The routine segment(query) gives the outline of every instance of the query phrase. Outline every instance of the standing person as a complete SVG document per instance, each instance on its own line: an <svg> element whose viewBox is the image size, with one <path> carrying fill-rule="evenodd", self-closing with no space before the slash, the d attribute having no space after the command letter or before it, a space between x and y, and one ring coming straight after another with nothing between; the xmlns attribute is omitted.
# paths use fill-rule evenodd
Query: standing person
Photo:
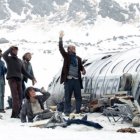
<svg viewBox="0 0 140 140"><path fill-rule="evenodd" d="M7 67L6 69L4 61L1 60L2 55L2 51L0 48L0 113L5 113L4 106L4 101L5 87L5 75L7 71Z"/></svg>
<svg viewBox="0 0 140 140"><path fill-rule="evenodd" d="M22 103L22 74L26 76L30 79L31 79L34 85L36 81L33 76L27 73L23 65L22 60L18 58L17 53L18 55L18 47L14 46L11 46L10 48L3 53L3 57L6 62L7 66L7 77L6 77L8 81L9 86L11 91L12 99L12 111L11 118L19 118L19 115Z"/></svg>
<svg viewBox="0 0 140 140"><path fill-rule="evenodd" d="M23 64L25 68L25 69L28 73L34 77L35 80L33 69L31 63L30 63L32 56L30 52L28 52L24 54L22 58L23 58ZM22 98L24 99L25 98L25 94L24 93L26 88L25 83L26 82L27 83L28 82L28 78L27 77L23 75L22 84L23 95Z"/></svg>
<svg viewBox="0 0 140 140"><path fill-rule="evenodd" d="M81 103L82 102L81 91L82 86L81 73L84 75L86 72L82 64L82 61L80 57L76 55L76 50L75 46L71 45L69 45L66 52L63 47L63 38L64 34L63 31L61 31L59 37L59 50L64 59L64 61L61 74L61 78L60 83L62 84L64 81L64 100L65 98L64 107L64 114L68 116L71 112L71 100L72 94L74 91L74 95L76 102L76 113L80 113Z"/></svg>

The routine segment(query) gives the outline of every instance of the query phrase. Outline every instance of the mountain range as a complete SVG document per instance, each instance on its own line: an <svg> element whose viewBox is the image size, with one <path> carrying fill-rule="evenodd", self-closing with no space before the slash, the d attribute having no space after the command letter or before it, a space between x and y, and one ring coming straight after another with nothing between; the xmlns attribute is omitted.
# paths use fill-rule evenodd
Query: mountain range
<svg viewBox="0 0 140 140"><path fill-rule="evenodd" d="M49 23L54 23L71 22L69 21L75 22L79 24L85 25L90 24L94 24L100 15L103 18L107 18L123 23L131 22L139 19L140 11L140 2L137 0L138 1L129 0L125 0L121 2L120 0L0 0L0 21L1 25L10 21L15 21L15 24L20 21L21 22L25 22L28 20L32 20L36 18L45 18L47 19Z"/></svg>

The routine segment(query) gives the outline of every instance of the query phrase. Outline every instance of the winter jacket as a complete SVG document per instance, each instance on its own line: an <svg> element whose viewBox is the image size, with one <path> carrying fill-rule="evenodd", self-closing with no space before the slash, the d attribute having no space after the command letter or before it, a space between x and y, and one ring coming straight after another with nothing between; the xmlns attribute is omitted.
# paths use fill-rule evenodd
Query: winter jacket
<svg viewBox="0 0 140 140"><path fill-rule="evenodd" d="M34 77L34 75L31 63L29 62L23 61L23 66L24 64L25 69L28 73ZM23 75L23 82L24 80L27 84L28 81L28 78L27 77Z"/></svg>
<svg viewBox="0 0 140 140"><path fill-rule="evenodd" d="M6 69L5 64L0 58L0 80L2 80L5 85L5 75L7 71L7 67Z"/></svg>
<svg viewBox="0 0 140 140"><path fill-rule="evenodd" d="M69 53L65 51L63 47L63 42L61 37L59 40L59 50L64 59L64 61L62 69L60 82L62 85L62 83L67 81L67 77L69 72L70 62L70 57ZM79 79L81 84L81 88L84 86L82 86L81 71L85 70L82 64L82 61L80 57L78 56L76 56L78 61L78 79Z"/></svg>
<svg viewBox="0 0 140 140"><path fill-rule="evenodd" d="M26 99L25 98L21 109L20 116L20 118L22 123L27 122L33 122L33 119L35 116L33 113L30 100ZM43 103L49 98L50 94L51 93L45 92L41 92L41 90L36 88L34 88L36 92L39 92L43 94L44 95L37 95L36 98L38 101L41 107L41 109L45 110L44 109L44 104ZM26 118L27 116L27 120Z"/></svg>

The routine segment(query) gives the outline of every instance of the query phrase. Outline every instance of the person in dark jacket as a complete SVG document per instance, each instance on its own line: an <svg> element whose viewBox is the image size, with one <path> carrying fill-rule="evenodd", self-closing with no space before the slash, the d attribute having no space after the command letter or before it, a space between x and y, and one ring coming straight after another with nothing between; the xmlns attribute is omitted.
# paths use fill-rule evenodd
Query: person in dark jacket
<svg viewBox="0 0 140 140"><path fill-rule="evenodd" d="M24 54L22 58L23 58L23 64L25 68L26 71L35 78L32 66L30 62L32 57L32 56L30 52L28 52ZM26 88L25 83L29 82L28 81L28 78L23 75L22 84L23 95L22 96L23 100L25 98L25 94L24 93Z"/></svg>
<svg viewBox="0 0 140 140"><path fill-rule="evenodd" d="M2 51L0 48L0 113L5 113L4 106L4 101L5 87L5 75L7 71L7 67L6 69L5 64L3 60L1 60L2 55Z"/></svg>
<svg viewBox="0 0 140 140"><path fill-rule="evenodd" d="M27 73L24 67L21 59L19 59L17 55L18 51L18 47L14 46L11 46L10 48L3 53L3 57L6 62L7 66L7 75L6 77L8 81L9 86L11 91L12 101L12 111L11 118L19 118L19 115L22 103L22 74L29 78L30 79L31 79L33 84L37 83L36 82L36 81L33 76Z"/></svg>
<svg viewBox="0 0 140 140"><path fill-rule="evenodd" d="M38 119L47 119L53 116L54 113L49 111L47 108L45 111L44 106L44 102L50 97L50 93L47 92L43 89L45 88L37 89L39 88L29 87L25 90L25 96L24 103L23 103L20 115L20 118L22 123L27 122L33 122L35 117L36 117L37 115ZM43 94L44 95L36 95L36 92L39 92Z"/></svg>
<svg viewBox="0 0 140 140"><path fill-rule="evenodd" d="M64 33L65 32L61 31L59 37L59 50L64 59L64 61L62 69L60 82L61 84L64 83L64 88L65 92L64 97L65 100L64 105L64 112L67 116L68 115L71 113L71 99L73 91L74 93L74 94L76 102L76 113L80 113L81 103L82 102L81 91L82 86L81 73L84 75L86 72L82 64L82 61L80 57L76 55L76 50L75 46L71 45L68 46L67 52L64 50L63 45L63 39Z"/></svg>

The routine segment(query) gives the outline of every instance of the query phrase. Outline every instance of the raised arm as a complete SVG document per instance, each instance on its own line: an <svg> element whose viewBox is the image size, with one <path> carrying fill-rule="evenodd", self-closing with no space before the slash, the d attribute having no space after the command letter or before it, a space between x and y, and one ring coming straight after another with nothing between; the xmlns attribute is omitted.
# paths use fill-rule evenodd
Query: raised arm
<svg viewBox="0 0 140 140"><path fill-rule="evenodd" d="M38 95L38 98L40 98L41 102L45 102L50 96L50 93L45 90L43 86L41 89L35 88L33 89L37 92L39 92L43 94L44 95Z"/></svg>
<svg viewBox="0 0 140 140"><path fill-rule="evenodd" d="M59 50L62 56L64 57L68 54L67 53L64 48L63 45L63 40L64 32L62 30L59 35Z"/></svg>
<svg viewBox="0 0 140 140"><path fill-rule="evenodd" d="M4 52L2 56L3 56L3 58L7 63L8 59L8 56L12 49L12 47L9 48L9 49Z"/></svg>

